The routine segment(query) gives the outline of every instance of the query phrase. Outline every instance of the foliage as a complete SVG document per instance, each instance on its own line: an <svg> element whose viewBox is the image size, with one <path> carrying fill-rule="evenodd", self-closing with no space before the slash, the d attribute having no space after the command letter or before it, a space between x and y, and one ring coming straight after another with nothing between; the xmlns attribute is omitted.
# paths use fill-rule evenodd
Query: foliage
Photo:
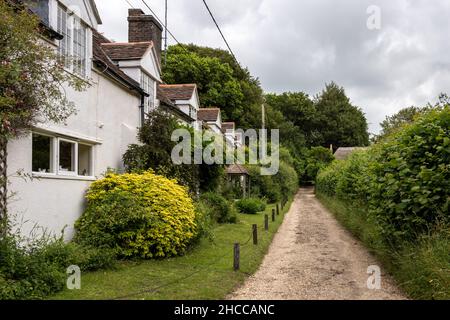
<svg viewBox="0 0 450 320"><path fill-rule="evenodd" d="M196 83L198 88L200 98L202 106L216 106L222 109L224 119L237 119L242 115L244 95L240 82L234 77L233 70L229 64L216 57L212 57L198 54L192 50L187 51L179 46L171 46L168 50L168 56L167 63L163 70L163 78L167 84L186 83Z"/></svg>
<svg viewBox="0 0 450 320"><path fill-rule="evenodd" d="M237 223L237 215L236 211L234 207L227 199L220 195L212 192L208 192L201 195L200 202L204 203L208 210L209 214L213 220L219 223Z"/></svg>
<svg viewBox="0 0 450 320"><path fill-rule="evenodd" d="M4 237L0 238L0 300L9 299L40 299L46 296L62 290L65 285L67 276L66 269L73 264L79 266L82 271L88 271L114 267L115 263L115 253L110 250L101 250L89 247L85 247L72 243L66 243L61 239L50 239L45 237L33 240L24 244L21 238L13 233Z"/></svg>
<svg viewBox="0 0 450 320"><path fill-rule="evenodd" d="M88 204L85 212L75 225L77 231L75 240L79 243L114 249L123 257L159 258L183 254L191 241L196 235L198 231L195 223L196 215L194 205L185 188L179 185L174 181L149 172L145 172L141 174L109 174L104 178L93 183L87 193Z"/></svg>
<svg viewBox="0 0 450 320"><path fill-rule="evenodd" d="M332 144L334 148L343 147L366 146L369 144L368 127L367 121L361 109L352 105L343 88L333 82L326 85L325 89L315 98L315 104L317 112L317 116L316 120L320 127L320 132L322 136L321 146L328 147Z"/></svg>
<svg viewBox="0 0 450 320"><path fill-rule="evenodd" d="M450 107L448 106L441 110L432 110L421 117L413 124L396 133L378 146L372 168L376 180L372 186L370 203L371 209L382 224L386 234L395 238L403 238L414 239L416 235L428 231L439 222L450 223L449 207L450 203Z"/></svg>
<svg viewBox="0 0 450 320"><path fill-rule="evenodd" d="M65 71L60 65L53 47L46 45L40 37L44 32L39 23L39 18L30 13L26 8L8 1L0 1L0 59L1 63L0 74L0 133L9 137L17 136L39 121L64 122L75 110L74 104L67 99L64 88L71 87L77 90L82 90L85 86L84 82L77 77Z"/></svg>
<svg viewBox="0 0 450 320"><path fill-rule="evenodd" d="M7 234L8 219L6 210L7 206L7 190L8 178L6 172L7 161L6 157L8 140L23 134L38 122L47 121L62 122L75 112L75 105L68 100L65 94L65 88L84 89L85 83L77 77L65 71L60 65L53 47L45 43L40 36L45 33L39 22L39 18L31 14L29 10L17 1L0 1L0 154L5 156L0 163L0 235Z"/></svg>
<svg viewBox="0 0 450 320"><path fill-rule="evenodd" d="M396 130L407 124L412 123L416 117L422 113L424 109L417 107L412 106L407 108L402 109L395 114L391 116L387 116L384 121L380 124L382 129L381 133L377 138L380 139L387 136L392 133Z"/></svg>
<svg viewBox="0 0 450 320"><path fill-rule="evenodd" d="M236 206L241 213L248 214L256 214L265 210L266 208L266 203L260 199L258 198L246 198L239 200L236 202Z"/></svg>
<svg viewBox="0 0 450 320"><path fill-rule="evenodd" d="M317 179L317 192L331 196L335 196L339 199L352 202L356 201L366 206L379 227L385 241L395 244L401 243L405 240L414 241L424 234L431 233L439 224L448 225L450 221L449 210L450 170L450 110L448 106L441 109L432 110L424 114L413 123L396 132L376 145L369 152L355 153L347 160L333 165L321 171Z"/></svg>
<svg viewBox="0 0 450 320"><path fill-rule="evenodd" d="M176 179L179 183L189 188L191 193L195 194L199 188L204 191L215 190L219 184L223 175L224 170L222 165L192 164L175 164L171 157L173 149L178 142L170 140L174 130L182 128L190 131L193 137L193 129L185 127L179 125L176 119L160 109L156 109L148 113L147 118L144 124L139 130L138 138L141 144L136 144L130 145L123 157L124 162L127 172L142 172L150 169L159 174L172 179ZM194 151L194 143L192 138L192 159Z"/></svg>
<svg viewBox="0 0 450 320"><path fill-rule="evenodd" d="M205 202L201 201L196 201L194 205L195 205L195 209L196 213L195 223L197 227L197 232L195 237L192 242L193 244L197 244L204 238L213 242L214 238L213 226L215 225L215 222L212 217L213 217L212 209Z"/></svg>
<svg viewBox="0 0 450 320"><path fill-rule="evenodd" d="M324 168L328 165L334 160L334 156L330 150L330 149L322 147L311 147L313 148L303 150L303 159L299 161L300 170L301 174L301 180L303 183L314 182L318 173L320 169Z"/></svg>

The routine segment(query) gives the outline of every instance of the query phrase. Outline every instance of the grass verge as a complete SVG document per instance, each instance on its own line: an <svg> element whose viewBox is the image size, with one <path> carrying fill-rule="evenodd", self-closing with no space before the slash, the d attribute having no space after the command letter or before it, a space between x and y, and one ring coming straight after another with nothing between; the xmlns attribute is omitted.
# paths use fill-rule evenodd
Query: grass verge
<svg viewBox="0 0 450 320"><path fill-rule="evenodd" d="M132 261L121 261L116 270L99 271L82 274L80 290L70 290L66 289L49 299L65 300L76 299L97 299L168 300L223 299L247 278L257 270L274 236L282 222L284 215L289 209L292 201L289 201L274 222L269 221L269 232L264 231L264 214L270 215L275 205L268 205L264 213L254 215L247 215L239 214L239 223L219 225L214 230L215 237L214 242L203 240L184 256L162 260ZM233 246L236 241L242 244L241 251L240 271L233 272ZM258 224L258 246L253 245L251 237L253 224Z"/></svg>
<svg viewBox="0 0 450 320"><path fill-rule="evenodd" d="M339 200L320 194L316 195L324 206L330 210L342 224L364 243L369 250L373 253L393 276L402 290L411 298L415 299L430 300L450 299L450 232L448 228L444 228L429 235L423 237L415 243L404 243L401 248L394 248L387 246L379 232L368 216L366 208L351 205Z"/></svg>

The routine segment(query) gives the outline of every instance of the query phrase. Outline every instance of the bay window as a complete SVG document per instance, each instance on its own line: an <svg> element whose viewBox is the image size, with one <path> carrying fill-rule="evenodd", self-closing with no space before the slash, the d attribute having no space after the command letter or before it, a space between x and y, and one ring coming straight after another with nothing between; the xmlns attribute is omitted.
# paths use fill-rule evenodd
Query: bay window
<svg viewBox="0 0 450 320"><path fill-rule="evenodd" d="M63 138L39 133L32 133L32 172L36 174L43 174L63 176L93 177L94 173L93 166L93 146L88 144L67 138Z"/></svg>

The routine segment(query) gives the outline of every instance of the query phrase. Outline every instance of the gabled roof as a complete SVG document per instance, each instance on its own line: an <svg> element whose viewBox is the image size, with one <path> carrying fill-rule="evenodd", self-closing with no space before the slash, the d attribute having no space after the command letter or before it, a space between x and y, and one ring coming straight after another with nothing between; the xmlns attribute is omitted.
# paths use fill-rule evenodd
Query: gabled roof
<svg viewBox="0 0 450 320"><path fill-rule="evenodd" d="M157 87L157 93L156 98L161 102L169 106L175 106L175 105L165 94L163 90L161 90L161 84L158 84Z"/></svg>
<svg viewBox="0 0 450 320"><path fill-rule="evenodd" d="M226 130L235 130L235 122L223 122L222 125L222 131L226 132Z"/></svg>
<svg viewBox="0 0 450 320"><path fill-rule="evenodd" d="M218 120L220 113L220 109L218 108L200 108L198 111L197 115L198 119L203 121L210 122L214 122Z"/></svg>
<svg viewBox="0 0 450 320"><path fill-rule="evenodd" d="M247 175L249 174L249 173L246 168L242 165L238 164L234 164L229 166L226 168L226 173L229 174Z"/></svg>
<svg viewBox="0 0 450 320"><path fill-rule="evenodd" d="M338 148L334 155L337 160L346 160L350 155L352 153L356 151L359 151L367 149L368 148L362 147L342 147Z"/></svg>
<svg viewBox="0 0 450 320"><path fill-rule="evenodd" d="M93 62L98 65L99 65L104 69L103 73L107 73L114 77L128 86L132 89L137 91L142 94L144 92L139 83L134 80L123 72L111 59L106 53L103 49L102 44L109 43L111 42L108 39L95 30L93 30Z"/></svg>
<svg viewBox="0 0 450 320"><path fill-rule="evenodd" d="M164 84L165 85L160 85L160 89L169 99L173 101L180 100L190 100L192 97L196 89L196 84L174 84L170 85Z"/></svg>
<svg viewBox="0 0 450 320"><path fill-rule="evenodd" d="M153 46L153 42L148 42L124 43L114 43L110 42L106 43L102 43L102 47L108 56L113 60L134 60L141 59L148 50Z"/></svg>
<svg viewBox="0 0 450 320"><path fill-rule="evenodd" d="M94 15L97 20L97 22L98 24L102 24L102 22L98 9L96 5L95 0L89 0L89 2L93 11Z"/></svg>

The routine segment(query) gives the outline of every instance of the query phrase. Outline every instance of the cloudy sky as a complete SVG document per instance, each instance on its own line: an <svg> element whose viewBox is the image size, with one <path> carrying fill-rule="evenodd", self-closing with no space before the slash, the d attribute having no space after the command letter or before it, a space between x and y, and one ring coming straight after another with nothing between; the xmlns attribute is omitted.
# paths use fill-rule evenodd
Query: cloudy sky
<svg viewBox="0 0 450 320"><path fill-rule="evenodd" d="M409 105L424 105L428 102L435 102L440 92L450 92L450 7L450 1L444 0L275 0L207 0L209 5L235 54L242 65L248 67L253 75L259 77L265 92L303 91L313 96L322 90L326 83L333 81L344 87L353 104L362 108L368 119L371 132L376 133L383 118ZM169 29L180 42L226 48L201 0L168 0L169 10ZM100 31L115 41L127 41L127 10L129 6L125 0L96 0L103 22ZM164 0L145 0L160 18L164 18ZM381 24L379 29L369 29L367 25L368 19L372 26L377 22L373 5L380 9ZM150 13L141 0L128 0L132 5Z"/></svg>

